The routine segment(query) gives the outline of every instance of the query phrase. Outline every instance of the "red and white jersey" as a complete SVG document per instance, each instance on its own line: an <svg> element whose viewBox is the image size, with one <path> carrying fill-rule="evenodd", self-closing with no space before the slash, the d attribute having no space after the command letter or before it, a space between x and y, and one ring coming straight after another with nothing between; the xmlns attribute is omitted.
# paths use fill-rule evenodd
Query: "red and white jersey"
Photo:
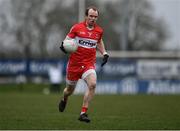
<svg viewBox="0 0 180 131"><path fill-rule="evenodd" d="M85 21L74 25L71 29L67 36L71 38L75 39L78 45L78 48L76 52L71 54L69 59L68 66L86 66L86 65L94 67L96 60L96 49L97 45L100 41L102 37L103 31L101 27L96 24L92 30L90 30L86 27L86 23ZM73 68L72 69L73 71Z"/></svg>

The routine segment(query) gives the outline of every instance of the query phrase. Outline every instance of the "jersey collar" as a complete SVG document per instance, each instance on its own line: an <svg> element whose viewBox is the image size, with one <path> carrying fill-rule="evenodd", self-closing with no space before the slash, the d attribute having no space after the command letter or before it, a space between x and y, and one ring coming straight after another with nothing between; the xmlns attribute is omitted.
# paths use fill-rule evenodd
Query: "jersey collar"
<svg viewBox="0 0 180 131"><path fill-rule="evenodd" d="M85 26L88 30L93 30L96 26L96 25L95 23L92 29L88 28L86 21L86 20L83 22Z"/></svg>

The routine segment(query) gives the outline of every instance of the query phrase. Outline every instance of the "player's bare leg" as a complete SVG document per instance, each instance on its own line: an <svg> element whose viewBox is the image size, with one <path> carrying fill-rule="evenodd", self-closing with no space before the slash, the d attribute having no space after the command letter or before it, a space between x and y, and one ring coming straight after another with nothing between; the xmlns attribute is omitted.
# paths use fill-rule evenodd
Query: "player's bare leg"
<svg viewBox="0 0 180 131"><path fill-rule="evenodd" d="M75 85L67 85L63 92L63 97L60 102L59 105L59 111L62 112L63 112L66 106L68 98L74 91L75 87Z"/></svg>
<svg viewBox="0 0 180 131"><path fill-rule="evenodd" d="M88 75L85 79L86 82L88 87L87 91L86 91L84 96L82 108L81 113L79 119L81 121L90 122L90 120L87 115L86 113L88 109L90 101L91 101L95 93L96 83L96 75L93 73L92 73Z"/></svg>
<svg viewBox="0 0 180 131"><path fill-rule="evenodd" d="M89 104L93 97L95 93L96 83L96 75L93 73L92 73L88 75L85 79L86 82L88 87L87 91L85 93L83 103L83 107L87 107L88 109L89 105Z"/></svg>

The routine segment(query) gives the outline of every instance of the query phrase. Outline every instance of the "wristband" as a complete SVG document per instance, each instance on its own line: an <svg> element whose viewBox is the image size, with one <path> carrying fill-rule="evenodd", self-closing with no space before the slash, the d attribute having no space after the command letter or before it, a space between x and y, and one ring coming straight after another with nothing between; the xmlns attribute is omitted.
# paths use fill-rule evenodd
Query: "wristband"
<svg viewBox="0 0 180 131"><path fill-rule="evenodd" d="M105 52L104 51L103 56L109 53Z"/></svg>

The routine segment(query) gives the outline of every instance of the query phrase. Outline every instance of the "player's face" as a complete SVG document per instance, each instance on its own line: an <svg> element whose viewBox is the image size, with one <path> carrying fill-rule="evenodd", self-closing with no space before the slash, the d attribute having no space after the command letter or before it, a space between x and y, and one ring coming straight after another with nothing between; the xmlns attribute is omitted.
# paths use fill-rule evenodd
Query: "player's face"
<svg viewBox="0 0 180 131"><path fill-rule="evenodd" d="M94 9L89 9L88 16L86 16L86 19L88 26L94 26L94 25L96 22L98 18L98 12L93 10Z"/></svg>

